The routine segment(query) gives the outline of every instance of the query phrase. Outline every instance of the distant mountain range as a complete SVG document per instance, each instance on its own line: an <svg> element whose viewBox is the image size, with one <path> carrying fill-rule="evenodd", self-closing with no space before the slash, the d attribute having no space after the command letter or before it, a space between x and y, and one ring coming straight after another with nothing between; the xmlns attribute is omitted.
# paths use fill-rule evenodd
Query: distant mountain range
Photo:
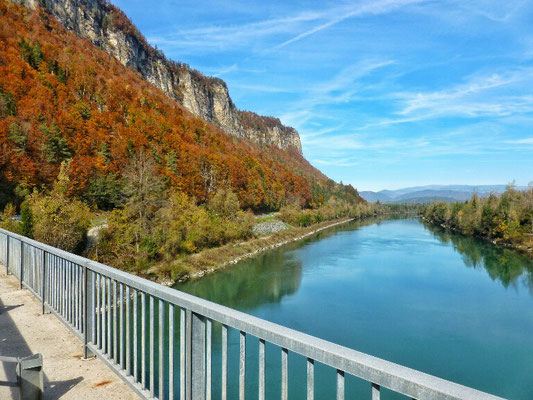
<svg viewBox="0 0 533 400"><path fill-rule="evenodd" d="M491 192L496 193L502 193L506 190L506 185L428 185L392 190L384 190L376 192L370 191L363 191L359 192L364 199L370 202L374 202L379 201L383 203L428 203L434 201L443 201L447 202L464 201L470 199L475 192L481 197L485 197L489 196ZM516 190L526 190L527 186L516 186Z"/></svg>

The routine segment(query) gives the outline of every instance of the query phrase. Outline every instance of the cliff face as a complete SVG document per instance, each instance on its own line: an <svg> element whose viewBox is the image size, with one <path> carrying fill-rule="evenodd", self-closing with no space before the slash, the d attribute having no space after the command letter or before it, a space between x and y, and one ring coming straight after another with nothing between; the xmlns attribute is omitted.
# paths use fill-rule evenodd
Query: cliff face
<svg viewBox="0 0 533 400"><path fill-rule="evenodd" d="M86 38L115 57L123 64L139 72L148 81L179 102L195 115L218 126L228 134L247 138L263 145L274 145L283 149L292 149L301 154L301 145L299 135L295 129L282 125L279 119L260 116L254 113L237 110L231 99L225 82L220 79L208 77L186 65L167 60L162 53L149 45L141 34L121 10L103 0L24 0L27 6L34 7L38 4L46 11L57 18L66 28L73 30L82 37Z"/></svg>

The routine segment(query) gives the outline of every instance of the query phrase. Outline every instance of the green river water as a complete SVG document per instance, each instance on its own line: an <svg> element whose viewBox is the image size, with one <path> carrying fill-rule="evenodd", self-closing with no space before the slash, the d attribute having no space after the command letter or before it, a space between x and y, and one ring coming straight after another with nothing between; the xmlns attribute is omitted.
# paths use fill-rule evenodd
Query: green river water
<svg viewBox="0 0 533 400"><path fill-rule="evenodd" d="M389 219L354 222L324 231L308 239L274 250L198 280L178 285L177 289L369 354L509 399L533 399L533 261L513 251L500 248L480 240L450 233L424 225L416 219ZM305 399L305 358L290 353L289 399ZM279 398L280 349L267 344L267 398ZM335 395L335 373L333 369L318 365L315 369L316 399L333 399ZM229 331L229 379L228 398L238 398L238 332ZM257 398L257 339L248 337L247 342L247 398ZM220 326L214 325L213 396L220 399ZM351 377L346 377L346 398L370 398L370 384ZM385 393L384 399L402 398L399 394Z"/></svg>

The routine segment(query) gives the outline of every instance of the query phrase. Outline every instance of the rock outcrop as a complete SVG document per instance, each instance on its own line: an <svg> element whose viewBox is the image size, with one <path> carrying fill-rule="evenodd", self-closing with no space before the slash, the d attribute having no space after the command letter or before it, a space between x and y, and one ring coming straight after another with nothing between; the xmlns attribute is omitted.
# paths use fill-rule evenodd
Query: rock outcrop
<svg viewBox="0 0 533 400"><path fill-rule="evenodd" d="M54 16L68 29L74 30L80 36L86 38L118 59L121 63L137 71L148 81L179 102L187 109L195 115L218 126L228 134L247 138L263 145L273 145L283 149L292 149L301 154L301 145L298 133L295 129L285 126L276 118L260 116L251 112L238 111L230 98L227 86L223 80L206 76L184 64L168 60L162 52L150 46L142 35L121 10L105 0L21 0L29 7L41 6L43 10Z"/></svg>

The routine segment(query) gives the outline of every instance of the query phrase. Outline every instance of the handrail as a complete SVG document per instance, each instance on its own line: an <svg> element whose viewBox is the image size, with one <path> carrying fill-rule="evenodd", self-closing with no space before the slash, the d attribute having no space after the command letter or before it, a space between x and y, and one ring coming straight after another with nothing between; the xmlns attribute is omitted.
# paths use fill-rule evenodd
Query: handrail
<svg viewBox="0 0 533 400"><path fill-rule="evenodd" d="M19 357L1 356L0 357L0 362L11 363L20 363L20 359Z"/></svg>
<svg viewBox="0 0 533 400"><path fill-rule="evenodd" d="M379 399L379 389L383 387L415 399L443 399L496 400L501 398L320 339L303 333L158 284L151 281L36 241L0 228L0 263L9 254L14 242L20 245L18 261L23 284L43 301L43 306L58 316L71 330L84 339L85 348L98 356L143 398L173 398L174 385L165 386L160 375L158 386L155 381L155 365L154 354L159 351L158 362L168 360L168 372L162 363L158 369L169 373L169 380L174 381L174 331L179 325L180 339L180 393L187 399L208 399L211 392L211 322L215 321L223 325L223 346L222 385L227 383L227 329L235 329L241 333L240 398L244 398L246 335L251 335L260 339L260 369L259 398L264 398L264 343L269 342L282 348L282 398L287 398L287 376L289 372L286 355L289 351L308 357L308 394L313 398L313 364L315 360L337 370L337 399L344 399L344 373L352 375L372 383L373 399ZM25 261L34 263L32 277L41 287L26 283L23 267ZM161 344L167 328L169 333L168 349L154 349L154 335L158 333ZM174 322L174 306L180 309L180 323ZM156 313L159 315L159 329L155 324ZM148 338L152 347L144 348ZM71 299L63 294L75 295Z"/></svg>

